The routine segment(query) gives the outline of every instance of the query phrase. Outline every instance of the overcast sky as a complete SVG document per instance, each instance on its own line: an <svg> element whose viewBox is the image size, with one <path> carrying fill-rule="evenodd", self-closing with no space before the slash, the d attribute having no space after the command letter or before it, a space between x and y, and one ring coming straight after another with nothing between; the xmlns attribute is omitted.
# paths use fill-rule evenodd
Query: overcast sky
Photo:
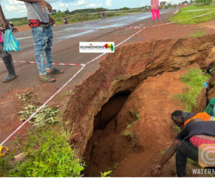
<svg viewBox="0 0 215 195"><path fill-rule="evenodd" d="M78 9L93 8L102 7L111 9L118 8L127 7L132 8L139 7L147 5L150 5L150 0L47 0L47 3L48 2L52 5L53 9L64 11L68 8L70 11ZM2 7L5 14L6 18L12 18L23 17L27 15L26 10L26 8L23 2L16 0L0 0L1 2ZM178 3L184 1L182 0L166 0L167 2L174 3Z"/></svg>

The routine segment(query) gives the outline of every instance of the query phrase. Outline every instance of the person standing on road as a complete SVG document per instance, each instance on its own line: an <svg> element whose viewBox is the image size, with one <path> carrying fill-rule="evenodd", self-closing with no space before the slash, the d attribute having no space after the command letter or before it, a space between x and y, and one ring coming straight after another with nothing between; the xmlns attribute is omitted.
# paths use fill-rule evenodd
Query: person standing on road
<svg viewBox="0 0 215 195"><path fill-rule="evenodd" d="M160 15L159 4L159 0L151 0L151 5L152 19L153 23L155 20L155 14L156 16L158 21L160 22Z"/></svg>
<svg viewBox="0 0 215 195"><path fill-rule="evenodd" d="M10 53L4 51L3 48L3 40L1 34L1 30L0 33L0 55L7 69L8 73L8 75L1 81L5 82L9 82L16 78L17 76L15 72L14 67L13 60L11 54L8 54ZM1 5L0 6L0 12L1 24L5 29L9 29L9 26L5 18L4 14L2 10Z"/></svg>
<svg viewBox="0 0 215 195"><path fill-rule="evenodd" d="M63 19L63 23L65 24L69 24L68 23L67 17L64 17Z"/></svg>
<svg viewBox="0 0 215 195"><path fill-rule="evenodd" d="M53 35L51 27L55 24L55 20L48 15L47 9L50 13L52 10L52 6L47 2L43 0L17 0L20 1L24 1L27 9L27 15L29 23L29 25L32 29L33 36L34 42L34 48L35 58L37 65L37 66L39 73L39 78L41 81L48 82L55 82L56 80L47 75L50 74L60 74L64 72L64 71L53 67L52 42L53 44ZM44 61L45 58L45 63Z"/></svg>

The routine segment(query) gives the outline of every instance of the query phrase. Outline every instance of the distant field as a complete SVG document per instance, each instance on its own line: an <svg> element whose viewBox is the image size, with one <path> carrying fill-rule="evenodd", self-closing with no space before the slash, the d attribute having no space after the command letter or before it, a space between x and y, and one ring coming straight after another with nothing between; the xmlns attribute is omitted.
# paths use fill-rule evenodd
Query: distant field
<svg viewBox="0 0 215 195"><path fill-rule="evenodd" d="M84 13L82 14L67 15L64 17L67 17L69 23L80 22L84 21L93 20L101 19L101 17L99 13L94 14L90 14ZM134 13L139 12L141 11L132 11L127 12L112 12L108 13L107 11L106 16L107 18L119 16L126 15L129 13ZM56 24L63 24L63 19L56 19Z"/></svg>
<svg viewBox="0 0 215 195"><path fill-rule="evenodd" d="M212 5L193 5L180 9L179 12L169 19L169 21L173 22L177 22L180 24L197 24L203 22L209 21L210 20L215 19L215 4L210 4ZM183 20L185 21L180 21ZM195 17L197 18L194 18Z"/></svg>
<svg viewBox="0 0 215 195"><path fill-rule="evenodd" d="M77 14L79 13L73 14L65 14L63 11L62 13L53 15L51 16L56 20L56 24L63 24L63 17L67 17L69 23L81 22L83 21L94 20L101 19L100 14L98 13L94 13L90 14L88 13L83 13ZM141 11L139 10L129 10L125 12L107 12L106 15L107 18L112 17L120 16L125 15L132 13L137 13ZM16 26L28 25L27 17L24 18L16 19L11 19L12 23Z"/></svg>

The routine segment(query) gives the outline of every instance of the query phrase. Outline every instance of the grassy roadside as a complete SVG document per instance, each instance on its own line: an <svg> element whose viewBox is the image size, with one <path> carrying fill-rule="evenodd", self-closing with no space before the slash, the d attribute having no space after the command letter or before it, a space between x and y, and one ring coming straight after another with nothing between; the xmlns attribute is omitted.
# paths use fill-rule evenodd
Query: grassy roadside
<svg viewBox="0 0 215 195"><path fill-rule="evenodd" d="M51 108L48 106L38 112L29 122L33 124L27 132L21 135L18 135L16 140L13 142L13 146L10 152L3 157L0 158L0 177L80 177L85 165L84 164L81 159L78 158L74 149L72 149L68 141L71 135L73 130L70 132L64 129L62 118L59 111L58 106ZM24 121L37 110L39 106L32 100L32 96L28 93L20 96L19 98L25 105L22 111L19 112L21 121ZM23 154L24 158L21 158L16 162L14 157L15 153Z"/></svg>
<svg viewBox="0 0 215 195"><path fill-rule="evenodd" d="M193 5L180 9L179 12L169 19L169 21L173 22L177 22L180 24L197 24L208 21L214 19L215 19L215 4L210 4L212 5ZM180 21L183 20L185 21ZM201 17L198 17L199 16ZM194 18L195 17L197 18Z"/></svg>

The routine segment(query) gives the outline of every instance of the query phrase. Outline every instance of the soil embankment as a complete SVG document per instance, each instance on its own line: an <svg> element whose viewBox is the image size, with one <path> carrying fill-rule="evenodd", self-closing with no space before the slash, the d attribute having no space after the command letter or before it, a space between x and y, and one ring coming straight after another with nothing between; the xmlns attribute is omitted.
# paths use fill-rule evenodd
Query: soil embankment
<svg viewBox="0 0 215 195"><path fill-rule="evenodd" d="M64 114L64 120L69 130L74 130L69 142L77 149L79 156L84 156L88 166L85 172L85 176L99 176L100 171L114 170L113 176L150 176L148 171L156 159L161 157L161 151L166 149L176 134L171 127L170 114L176 109L183 109L171 96L177 93L182 93L184 86L180 82L180 76L187 71L185 68L192 66L205 69L215 61L215 35L205 36L205 37L189 39L172 39L165 40L135 43L117 49L116 52L105 57L101 64L100 69L78 86L74 90ZM171 173L166 175L171 177Z"/></svg>

